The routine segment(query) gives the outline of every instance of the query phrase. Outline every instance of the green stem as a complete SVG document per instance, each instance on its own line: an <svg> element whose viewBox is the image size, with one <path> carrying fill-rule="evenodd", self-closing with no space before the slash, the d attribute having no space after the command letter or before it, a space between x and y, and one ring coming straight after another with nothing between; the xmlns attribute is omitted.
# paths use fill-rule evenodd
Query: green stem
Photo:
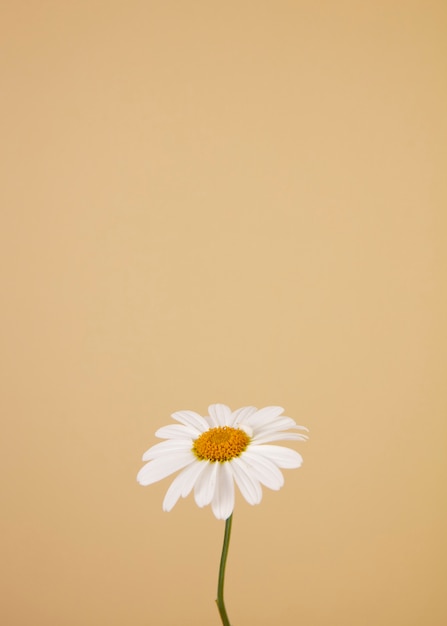
<svg viewBox="0 0 447 626"><path fill-rule="evenodd" d="M226 563L228 553L233 514L225 521L225 531L219 571L218 588L216 603L219 611L223 626L231 626L226 610L224 600L224 582Z"/></svg>

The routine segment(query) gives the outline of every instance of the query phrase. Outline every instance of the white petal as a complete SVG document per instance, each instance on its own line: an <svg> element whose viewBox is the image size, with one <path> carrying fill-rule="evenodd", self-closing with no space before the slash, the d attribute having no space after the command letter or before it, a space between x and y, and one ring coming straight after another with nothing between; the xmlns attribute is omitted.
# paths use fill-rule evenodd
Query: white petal
<svg viewBox="0 0 447 626"><path fill-rule="evenodd" d="M243 423L246 418L247 418L258 410L256 407L250 406L246 406L248 407L243 407L236 410L232 413L232 426L236 427L238 425Z"/></svg>
<svg viewBox="0 0 447 626"><path fill-rule="evenodd" d="M219 424L216 419L209 417L211 416L204 416L204 418L206 421L208 425L208 429L210 429L215 428L219 426Z"/></svg>
<svg viewBox="0 0 447 626"><path fill-rule="evenodd" d="M262 445L258 446L254 445L250 447L250 451L254 454L259 455L271 461L281 468L296 468L300 467L303 461L302 456L294 450L282 446L272 445Z"/></svg>
<svg viewBox="0 0 447 626"><path fill-rule="evenodd" d="M229 407L223 404L212 404L208 408L209 415L214 424L214 422L219 426L223 426L228 425L229 421L231 417L231 411Z"/></svg>
<svg viewBox="0 0 447 626"><path fill-rule="evenodd" d="M183 498L187 497L195 485L199 477L205 469L210 463L209 461L198 461L187 468L183 471L184 477L184 482L181 495Z"/></svg>
<svg viewBox="0 0 447 626"><path fill-rule="evenodd" d="M217 467L217 473L216 488L212 503L212 510L217 519L225 520L232 514L234 507L234 486L233 475L229 466L229 463L216 463Z"/></svg>
<svg viewBox="0 0 447 626"><path fill-rule="evenodd" d="M171 511L174 506L177 502L181 495L182 488L183 484L183 478L184 474L189 468L194 467L194 462L184 470L177 476L174 479L170 485L165 495L162 506L163 510L167 512Z"/></svg>
<svg viewBox="0 0 447 626"><path fill-rule="evenodd" d="M274 441L285 440L290 440L305 441L309 438L307 436L297 433L272 432L269 434L263 434L257 435L252 438L252 444L262 444Z"/></svg>
<svg viewBox="0 0 447 626"><path fill-rule="evenodd" d="M261 409L243 421L255 429L259 428L270 422L274 421L285 410L281 407L275 406L269 406Z"/></svg>
<svg viewBox="0 0 447 626"><path fill-rule="evenodd" d="M188 411L180 411L173 413L171 417L184 425L192 427L197 430L201 433L205 431L209 428L208 424L202 416L195 412L187 410Z"/></svg>
<svg viewBox="0 0 447 626"><path fill-rule="evenodd" d="M293 429L298 427L294 420L289 417L282 416L277 418L272 422L264 425L260 427L256 428L256 432L262 432L272 430L278 431L283 430Z"/></svg>
<svg viewBox="0 0 447 626"><path fill-rule="evenodd" d="M209 428L215 428L220 426L219 422L213 417L209 416L205 416L205 418L209 426Z"/></svg>
<svg viewBox="0 0 447 626"><path fill-rule="evenodd" d="M245 432L248 436L251 439L253 435L253 429L249 426L245 424L237 424L239 425L234 425L239 429Z"/></svg>
<svg viewBox="0 0 447 626"><path fill-rule="evenodd" d="M154 445L145 452L142 458L143 461L148 461L150 460L168 456L172 453L176 453L180 451L184 451L191 450L193 443L191 439L173 439L164 441Z"/></svg>
<svg viewBox="0 0 447 626"><path fill-rule="evenodd" d="M157 482L192 463L197 460L192 452L179 452L175 454L172 454L168 457L164 457L151 461L141 468L137 476L137 480L140 484L145 486Z"/></svg>
<svg viewBox="0 0 447 626"><path fill-rule="evenodd" d="M216 484L216 473L219 463L216 462L208 464L195 482L194 491L195 500L198 506L202 507L210 504L214 496Z"/></svg>
<svg viewBox="0 0 447 626"><path fill-rule="evenodd" d="M310 433L309 428L308 428L304 426L300 425L298 425L298 424L293 427L300 430L303 430Z"/></svg>
<svg viewBox="0 0 447 626"><path fill-rule="evenodd" d="M259 481L250 472L250 468L246 466L242 459L237 457L232 460L229 464L232 470L235 481L241 493L247 502L252 505L258 504L262 498L262 490Z"/></svg>
<svg viewBox="0 0 447 626"><path fill-rule="evenodd" d="M275 463L261 455L252 452L252 449L256 450L256 446L250 446L250 448L241 455L241 459L250 467L250 474L254 476L261 483L271 489L276 490L280 489L284 483L284 478L282 474Z"/></svg>
<svg viewBox="0 0 447 626"><path fill-rule="evenodd" d="M202 431L198 431L196 428L179 424L172 424L160 428L155 432L155 436L165 439L187 438L191 439L195 439L200 435Z"/></svg>
<svg viewBox="0 0 447 626"><path fill-rule="evenodd" d="M186 497L193 488L197 478L204 469L207 462L200 462L198 461L191 464L182 471L172 482L165 496L163 503L163 511L170 511L177 502L180 497Z"/></svg>

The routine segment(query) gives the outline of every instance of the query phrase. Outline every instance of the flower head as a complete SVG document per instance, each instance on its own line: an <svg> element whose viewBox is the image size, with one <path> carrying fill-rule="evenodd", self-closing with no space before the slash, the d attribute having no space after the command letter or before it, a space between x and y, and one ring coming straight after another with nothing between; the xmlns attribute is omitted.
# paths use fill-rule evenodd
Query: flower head
<svg viewBox="0 0 447 626"><path fill-rule="evenodd" d="M281 440L306 440L308 436L295 432L287 432L292 429L307 430L288 417L282 416L284 409L275 405L259 409L252 407L244 407L232 412L227 405L215 404L208 407L209 415L204 417L192 411L178 411L171 416L179 423L165 426L157 430L155 436L167 440L150 447L143 456L143 461L148 461L137 474L138 483L145 486L156 482L180 470L168 489L163 502L163 509L170 512L180 497L186 497L194 489L195 502L201 507L211 504L214 515L219 519L226 519L232 514L234 506L234 483L236 483L246 501L252 505L260 503L262 496L261 484L273 490L279 490L285 481L279 468L298 468L302 463L302 456L294 450L270 443Z"/></svg>

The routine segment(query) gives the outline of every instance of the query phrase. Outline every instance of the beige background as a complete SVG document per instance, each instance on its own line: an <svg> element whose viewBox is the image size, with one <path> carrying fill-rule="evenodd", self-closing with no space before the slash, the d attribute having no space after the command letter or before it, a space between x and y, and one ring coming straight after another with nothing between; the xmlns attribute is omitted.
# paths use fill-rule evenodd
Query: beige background
<svg viewBox="0 0 447 626"><path fill-rule="evenodd" d="M207 1L3 1L1 10L2 140L2 292L1 585L0 622L6 626L219 626L214 600L223 524L188 498L167 515L160 506L169 481L143 489L135 481L142 453L155 442L154 430L170 421L170 413L186 407L203 413L210 402L225 402L231 406L281 404L292 417L311 428L311 442L294 446L306 459L301 470L287 472L284 489L266 493L259 507L237 500L228 570L227 605L234 626L444 626L447 622L446 479L446 270L445 155L447 132L447 6L443 0L221 2Z"/></svg>

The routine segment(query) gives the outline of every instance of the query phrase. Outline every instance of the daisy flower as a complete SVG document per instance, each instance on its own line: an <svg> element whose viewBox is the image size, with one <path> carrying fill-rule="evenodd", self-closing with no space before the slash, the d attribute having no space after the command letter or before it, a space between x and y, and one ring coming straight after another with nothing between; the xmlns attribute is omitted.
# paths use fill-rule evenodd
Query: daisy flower
<svg viewBox="0 0 447 626"><path fill-rule="evenodd" d="M282 415L284 408L271 406L260 409L249 406L233 411L224 404L214 404L209 407L207 416L202 416L192 411L178 411L171 416L177 423L162 427L156 431L155 436L166 440L149 448L142 457L146 463L137 474L137 481L144 486L157 482L179 471L168 489L163 502L163 510L170 511L181 497L186 497L194 490L195 501L200 508L210 504L216 518L226 520L233 514L236 484L246 501L252 505L259 504L262 498L262 485L278 491L284 483L281 468L299 468L302 463L302 456L294 450L271 443L282 440L306 441L307 436L290 430L308 431L305 427L297 425L293 419Z"/></svg>

